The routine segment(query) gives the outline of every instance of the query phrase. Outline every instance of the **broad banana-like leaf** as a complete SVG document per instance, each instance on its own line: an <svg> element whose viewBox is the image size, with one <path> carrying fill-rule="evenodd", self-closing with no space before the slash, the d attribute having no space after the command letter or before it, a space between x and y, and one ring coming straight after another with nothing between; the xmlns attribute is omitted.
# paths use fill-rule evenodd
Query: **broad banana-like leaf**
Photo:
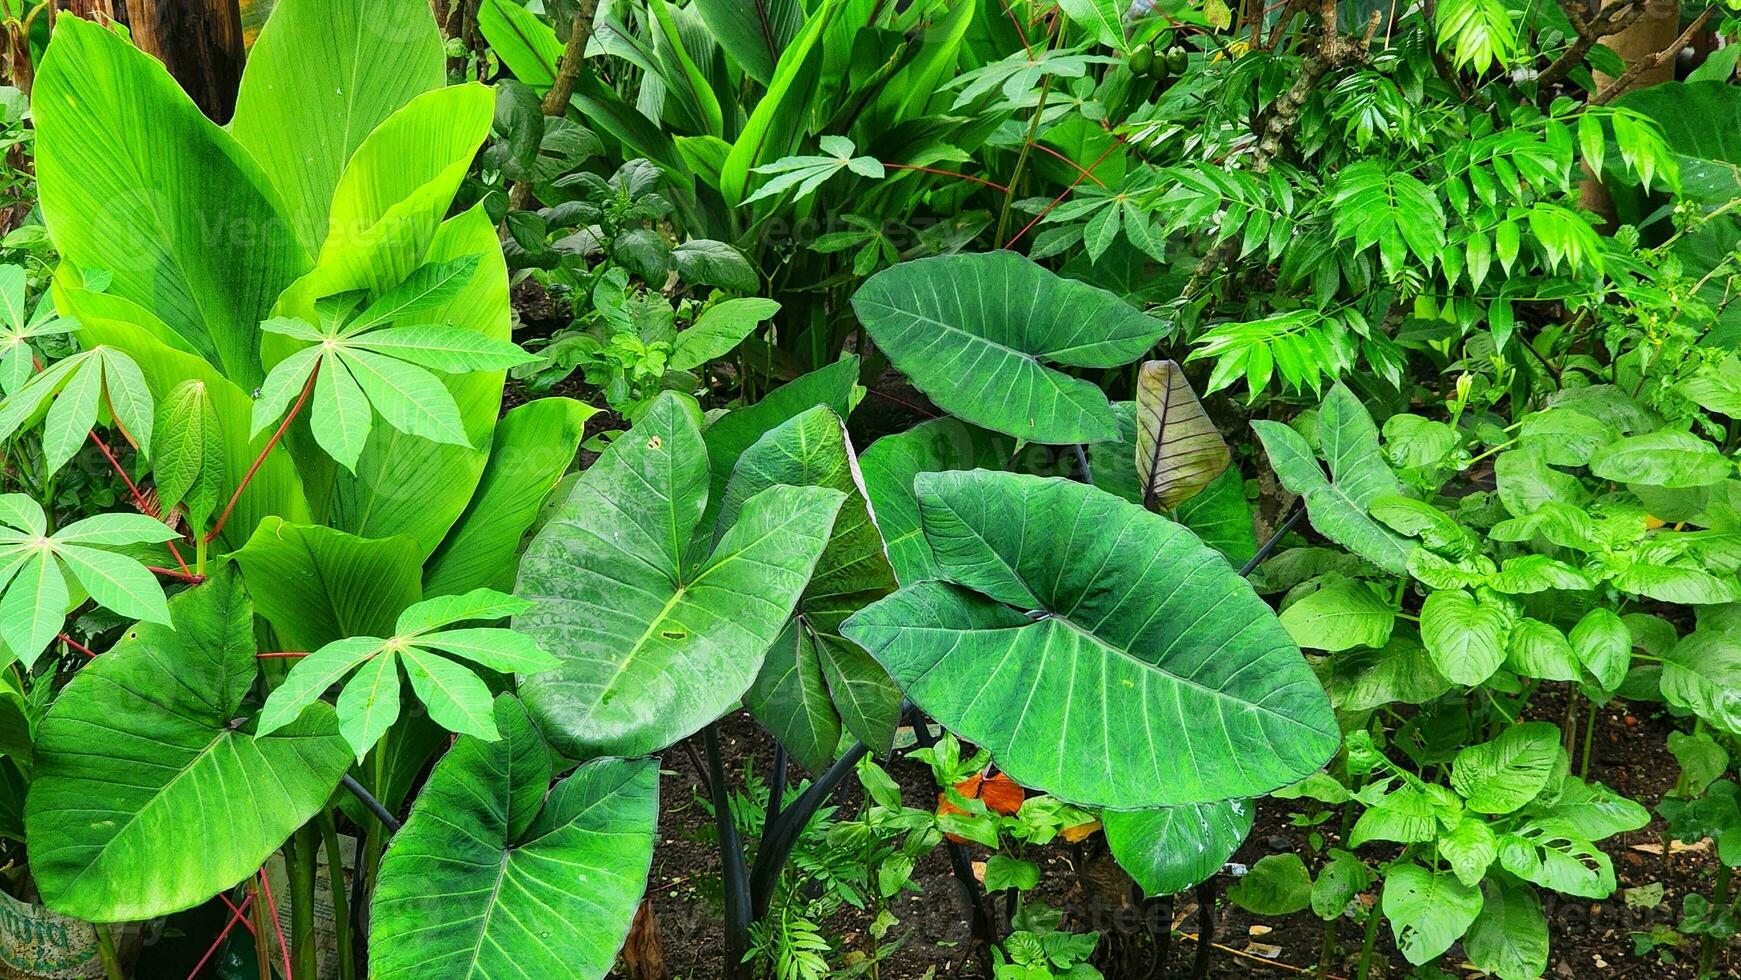
<svg viewBox="0 0 1741 980"><path fill-rule="evenodd" d="M1250 833L1256 808L1251 800L1231 800L1138 811L1106 811L1102 816L1107 842L1114 858L1150 897L1176 894L1215 875Z"/></svg>
<svg viewBox="0 0 1741 980"><path fill-rule="evenodd" d="M500 980L529 977L603 978L611 969L638 906L650 868L658 814L658 768L655 760L597 759L586 764L551 788L551 753L518 700L502 694L493 708L501 739L490 743L466 735L441 759L384 856L372 908L370 944L371 975L381 979L439 977L461 980Z"/></svg>
<svg viewBox="0 0 1741 980"><path fill-rule="evenodd" d="M843 6L843 0L821 0L780 55L766 89L722 166L720 190L728 206L737 208L750 196L752 180L760 180L751 171L797 152L807 132L812 107L818 97L825 53L824 36Z"/></svg>
<svg viewBox="0 0 1741 980"><path fill-rule="evenodd" d="M943 576L924 534L914 483L920 473L954 470L1002 468L1015 452L1015 440L947 417L922 423L905 432L886 436L873 443L860 460L868 495L884 535L886 551L899 581L904 586Z"/></svg>
<svg viewBox="0 0 1741 980"><path fill-rule="evenodd" d="M426 596L457 594L483 587L512 591L522 538L532 525L549 494L573 462L587 421L597 410L568 398L544 398L516 407L505 414L496 429L490 457L468 508L426 564L423 591Z"/></svg>
<svg viewBox="0 0 1741 980"><path fill-rule="evenodd" d="M921 474L916 483L927 537L948 582L920 582L872 605L849 620L842 633L870 651L920 707L950 730L990 751L994 761L1016 781L1081 805L1128 810L1254 797L1296 781L1324 764L1340 743L1340 732L1323 690L1272 611L1222 559L1183 528L1103 491L1064 479L976 471Z"/></svg>
<svg viewBox="0 0 1741 980"><path fill-rule="evenodd" d="M1321 405L1316 431L1330 472L1327 479L1306 439L1283 423L1264 420L1252 422L1282 486L1304 498L1311 524L1325 536L1393 574L1404 574L1415 543L1375 521L1369 513L1372 502L1382 497L1401 494L1400 484L1381 454L1377 429L1365 408L1345 385L1336 383Z"/></svg>
<svg viewBox="0 0 1741 980"><path fill-rule="evenodd" d="M197 905L255 872L288 836L324 806L350 759L329 705L313 704L292 725L262 738L235 723L257 675L252 606L235 573L223 568L170 602L175 628L144 623L77 673L51 706L39 727L36 766L27 804L29 860L45 903L61 913L101 922L144 920Z"/></svg>
<svg viewBox="0 0 1741 980"><path fill-rule="evenodd" d="M798 33L804 22L804 7L800 0L699 0L695 5L702 19L725 51L747 74L765 87L770 85L782 52Z"/></svg>
<svg viewBox="0 0 1741 980"><path fill-rule="evenodd" d="M323 452L304 453L318 462L303 469L317 511L332 526L365 537L409 536L417 541L422 555L433 553L471 499L487 463L486 453L500 409L506 372L497 370L440 375L441 381L452 394L471 446L459 446L408 435L388 425L373 426L353 474L329 463ZM481 205L441 224L425 254L428 262L436 263L482 255L479 267L456 296L418 319L473 330L491 340L509 341L512 323L507 270L496 233Z"/></svg>
<svg viewBox="0 0 1741 980"><path fill-rule="evenodd" d="M903 695L884 670L864 651L840 635L840 626L852 613L896 590L896 581L870 508L845 426L828 407L818 406L773 429L740 457L727 488L716 537L732 526L749 499L773 486L819 486L839 491L846 496L831 536L793 615L796 632L789 628L775 645L747 699L751 712L782 741L797 760L816 773L832 763L841 725L878 753L891 750Z"/></svg>
<svg viewBox="0 0 1741 980"><path fill-rule="evenodd" d="M1136 404L1137 411L1136 468L1146 508L1171 510L1198 494L1229 467L1232 453L1178 365L1169 359L1143 363L1139 373Z"/></svg>
<svg viewBox="0 0 1741 980"><path fill-rule="evenodd" d="M328 212L342 171L362 141L393 113L417 95L446 85L444 41L425 0L279 0L250 50L240 87L231 131L275 182L300 242L313 255L327 238Z"/></svg>
<svg viewBox="0 0 1741 980"><path fill-rule="evenodd" d="M558 668L521 679L521 692L528 708L558 749L572 758L611 754L636 756L658 751L712 722L741 699L760 669L765 653L784 627L826 544L845 495L819 487L773 487L750 499L704 562L686 561L708 498L708 464L693 403L667 392L658 399L641 423L616 440L582 476L558 512L535 537L522 560L517 594L535 604L513 624L562 661Z"/></svg>
<svg viewBox="0 0 1741 980"><path fill-rule="evenodd" d="M127 353L139 366L155 399L161 402L176 385L189 380L202 382L218 416L224 463L220 507L227 503L268 442L270 432L249 439L252 398L214 365L178 342L178 335L141 305L111 293L94 291L77 286L77 276L64 262L57 274L54 295L57 308L78 321L84 343L109 345ZM288 453L277 451L267 455L241 495L216 544L238 548L268 515L302 524L311 518L302 482Z"/></svg>
<svg viewBox="0 0 1741 980"><path fill-rule="evenodd" d="M362 140L349 160L333 193L325 237L313 271L296 282L279 304L280 312L307 318L307 305L319 298L358 288L381 293L401 282L421 264L459 186L489 130L494 112L494 93L487 86L470 83L424 92L400 107Z"/></svg>
<svg viewBox="0 0 1741 980"><path fill-rule="evenodd" d="M391 636L398 613L421 598L419 590L420 556L414 542L407 538L367 539L322 526L294 525L269 517L234 557L244 576L258 594L257 609L293 651L312 652L331 642L351 636Z"/></svg>
<svg viewBox="0 0 1741 980"><path fill-rule="evenodd" d="M257 329L281 291L307 269L311 258L295 238L278 193L260 167L235 138L206 118L159 63L104 27L75 17L59 22L35 83L36 161L43 214L56 251L82 269L113 273L108 292L141 305L240 388L251 391L262 379Z"/></svg>
<svg viewBox="0 0 1741 980"><path fill-rule="evenodd" d="M1097 442L1118 437L1112 407L1099 387L1047 365L1111 368L1140 358L1165 332L1165 324L1138 311L1113 294L1081 282L1060 277L1015 252L999 252L932 257L903 263L872 276L853 296L854 309L871 336L895 366L940 407L969 422L1030 441L1053 444Z"/></svg>

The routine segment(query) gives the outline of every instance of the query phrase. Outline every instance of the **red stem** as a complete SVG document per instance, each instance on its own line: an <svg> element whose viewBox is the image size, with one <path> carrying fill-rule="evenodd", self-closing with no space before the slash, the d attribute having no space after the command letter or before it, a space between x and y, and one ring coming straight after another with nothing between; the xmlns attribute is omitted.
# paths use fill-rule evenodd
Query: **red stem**
<svg viewBox="0 0 1741 980"><path fill-rule="evenodd" d="M160 576L169 578L195 585L205 582L205 576L188 572L154 566L147 566L148 571Z"/></svg>
<svg viewBox="0 0 1741 980"><path fill-rule="evenodd" d="M290 652L274 652L260 653L256 654L257 659L270 659L301 658L310 655L306 652Z"/></svg>
<svg viewBox="0 0 1741 980"><path fill-rule="evenodd" d="M889 169L916 171L931 174L952 177L976 183L998 191L1002 193L1008 194L1010 190L1006 186L978 177L957 172L921 166L891 163L885 163L884 166Z"/></svg>
<svg viewBox="0 0 1741 980"><path fill-rule="evenodd" d="M290 960L289 949L279 922L276 906L265 869L263 868L258 872L262 890L266 897L268 908L283 960L286 978L292 978L294 974Z"/></svg>
<svg viewBox="0 0 1741 980"><path fill-rule="evenodd" d="M96 658L99 655L85 646L72 638L65 632L59 634L59 639L65 644L92 659Z"/></svg>
<svg viewBox="0 0 1741 980"><path fill-rule="evenodd" d="M133 499L137 508L148 515L152 509L142 493L126 472L104 440L93 429L88 435L90 440L96 445L116 473L122 479ZM164 543L180 567L182 573L191 574L187 564L173 540Z"/></svg>
<svg viewBox="0 0 1741 980"><path fill-rule="evenodd" d="M1006 0L999 0L1002 7L1017 31L1020 40L1027 54L1032 58L1033 51L1026 35L1026 31L1013 10Z"/></svg>
<svg viewBox="0 0 1741 980"><path fill-rule="evenodd" d="M317 360L296 402L250 467L216 522L204 539L208 544L217 538L245 490L271 451L277 444L304 406L311 393L320 369L320 361Z"/></svg>
<svg viewBox="0 0 1741 980"><path fill-rule="evenodd" d="M1092 181L1102 189L1107 186L1089 170L1083 167L1067 156L1041 143L1036 142L1029 144L1065 163L1076 170L1083 177Z"/></svg>
<svg viewBox="0 0 1741 980"><path fill-rule="evenodd" d="M1071 193L1081 183L1084 178L1092 175L1092 171L1100 165L1120 143L1115 141L1109 144L1099 157L1061 193L1002 247L1010 249Z"/></svg>
<svg viewBox="0 0 1741 980"><path fill-rule="evenodd" d="M250 895L245 897L240 907L236 906L225 897L223 902L232 909L232 914L228 922L205 954L188 975L188 980L192 980L199 975L201 970L222 945L233 928L239 921L252 932L252 924L245 919L245 913L254 896Z"/></svg>

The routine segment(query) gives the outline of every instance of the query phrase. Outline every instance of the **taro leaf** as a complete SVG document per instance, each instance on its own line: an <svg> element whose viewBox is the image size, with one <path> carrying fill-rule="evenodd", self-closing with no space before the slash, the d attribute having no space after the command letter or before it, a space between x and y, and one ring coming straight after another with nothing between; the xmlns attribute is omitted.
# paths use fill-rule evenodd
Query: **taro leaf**
<svg viewBox="0 0 1741 980"><path fill-rule="evenodd" d="M465 736L441 759L384 856L371 911L370 974L384 979L442 976L459 980L500 980L532 976L600 979L610 971L640 901L651 862L658 812L658 774L656 760L597 759L580 767L545 794L554 771L550 752L521 704L508 694L495 700L495 724L504 737L491 743Z"/></svg>
<svg viewBox="0 0 1741 980"><path fill-rule="evenodd" d="M1375 522L1368 512L1374 500L1401 493L1400 485L1380 452L1377 430L1365 408L1343 384L1337 383L1325 398L1318 419L1317 432L1330 473L1327 479L1304 437L1282 423L1270 421L1253 422L1278 477L1286 489L1304 497L1312 525L1325 536L1393 574L1404 574L1414 543Z"/></svg>
<svg viewBox="0 0 1741 980"><path fill-rule="evenodd" d="M508 410L495 429L490 457L469 505L425 566L423 592L430 596L463 592L483 586L505 591L513 588L522 539L557 483L573 463L587 421L597 410L569 398L544 398Z"/></svg>
<svg viewBox="0 0 1741 980"><path fill-rule="evenodd" d="M630 756L658 751L719 717L741 699L786 623L826 544L843 497L841 492L813 487L773 487L750 499L705 562L686 561L708 499L708 461L692 403L665 392L639 424L622 436L580 477L568 499L532 541L523 559L517 593L535 605L515 619L515 627L561 660L561 667L525 679L520 688L529 710L563 753L575 757L612 753Z"/></svg>
<svg viewBox="0 0 1741 980"><path fill-rule="evenodd" d="M1245 496L1243 475L1231 465L1199 492L1165 515L1183 524L1236 567L1241 566L1256 553L1257 543L1251 508ZM1143 503L1143 492L1136 465L1137 407L1135 402L1122 401L1112 403L1120 434L1116 440L1092 444L1088 447L1093 485L1135 503ZM984 468L1000 468L1003 460L979 464Z"/></svg>
<svg viewBox="0 0 1741 980"><path fill-rule="evenodd" d="M1549 942L1548 923L1534 889L1506 874L1494 874L1482 883L1483 903L1481 911L1469 928L1464 941L1465 952L1474 966L1503 980L1533 980L1544 975L1548 965Z"/></svg>
<svg viewBox="0 0 1741 980"><path fill-rule="evenodd" d="M290 722L334 685L350 675L336 704L341 732L355 751L359 764L400 715L399 665L404 666L413 690L433 721L451 731L493 741L498 735L492 717L490 689L484 679L455 659L507 674L530 674L556 667L557 661L529 638L508 629L456 626L467 621L493 622L527 610L530 603L483 587L464 594L438 597L413 604L400 614L389 638L352 636L330 642L297 662L265 701L259 717L259 729L266 734Z"/></svg>
<svg viewBox="0 0 1741 980"><path fill-rule="evenodd" d="M1548 790L1562 752L1559 729L1550 722L1525 722L1507 729L1494 740L1465 748L1458 753L1453 763L1451 783L1473 811L1491 814L1504 814L1518 810Z"/></svg>
<svg viewBox="0 0 1741 980"><path fill-rule="evenodd" d="M327 235L327 216L341 173L360 143L389 116L415 96L447 84L443 40L426 3L407 0L279 0L250 50L238 95L232 133L277 184L293 229L310 253L317 251Z"/></svg>
<svg viewBox="0 0 1741 980"><path fill-rule="evenodd" d="M794 619L798 630L787 629L771 652L747 700L753 714L778 737L805 767L817 773L832 763L841 725L877 753L886 754L891 749L903 694L883 670L866 652L840 635L840 625L853 613L896 590L896 578L884 551L881 533L873 520L844 425L828 408L819 405L773 429L740 457L727 488L715 537L723 537L749 499L769 488L780 485L825 487L846 495L832 534L799 600ZM820 699L816 686L825 681Z"/></svg>
<svg viewBox="0 0 1741 980"><path fill-rule="evenodd" d="M107 549L132 545L158 544L175 539L176 533L156 519L140 514L98 514L74 522L50 534L44 508L24 494L0 494L0 627L0 635L10 659L14 657L28 670L60 631L71 603L68 579L76 581L96 604L127 618L167 625L171 622L160 585L148 569L133 558Z"/></svg>
<svg viewBox="0 0 1741 980"><path fill-rule="evenodd" d="M903 263L872 276L853 296L854 309L878 346L908 378L940 407L969 422L1030 441L1053 444L1100 442L1118 437L1112 408L1098 386L1048 366L1115 368L1142 356L1166 330L1166 324L1143 314L1110 292L1058 276L1014 252L938 256Z"/></svg>
<svg viewBox="0 0 1741 980"><path fill-rule="evenodd" d="M1250 800L1234 800L1137 811L1106 811L1102 815L1106 837L1114 858L1150 897L1175 894L1212 877L1233 854L1251 831L1255 808Z"/></svg>
<svg viewBox="0 0 1741 980"><path fill-rule="evenodd" d="M177 347L197 353L246 391L258 386L261 376L258 327L283 289L308 268L311 256L295 239L292 224L266 174L231 134L207 120L159 62L107 28L71 17L58 25L35 82L36 163L44 215L58 253L78 268L111 271L110 294L137 303L174 333Z"/></svg>
<svg viewBox="0 0 1741 980"><path fill-rule="evenodd" d="M1176 363L1159 359L1143 364L1138 378L1136 464L1139 485L1143 488L1143 504L1150 509L1172 510L1199 493L1227 469L1231 460L1230 450Z"/></svg>
<svg viewBox="0 0 1741 980"><path fill-rule="evenodd" d="M1398 948L1410 963L1421 966L1442 954L1466 932L1481 910L1483 903L1481 892L1473 886L1464 884L1449 870L1434 872L1415 864L1397 864L1386 873L1381 902L1384 915L1389 920Z"/></svg>
<svg viewBox="0 0 1741 980"><path fill-rule="evenodd" d="M1305 910L1311 903L1312 879L1302 859L1295 853L1269 854L1259 859L1228 893L1229 901L1254 914L1271 916L1288 915Z"/></svg>
<svg viewBox="0 0 1741 980"><path fill-rule="evenodd" d="M1015 442L1008 437L978 428L949 417L924 422L905 432L886 436L873 443L860 460L868 496L885 539L887 555L903 586L943 576L923 531L919 502L914 489L915 478L922 473L955 470L1002 468L1015 452ZM1095 466L1097 479L1101 469Z"/></svg>
<svg viewBox="0 0 1741 980"><path fill-rule="evenodd" d="M64 914L104 922L144 920L194 906L254 873L287 837L325 805L350 759L329 706L313 705L291 725L275 735L261 736L236 721L257 675L252 607L235 573L220 567L202 585L180 593L170 604L176 627L142 624L76 674L44 717L39 730L37 763L28 801L29 862L46 904Z"/></svg>
<svg viewBox="0 0 1741 980"><path fill-rule="evenodd" d="M292 651L311 652L328 643L351 636L380 635L392 629L397 614L420 598L418 550L408 538L366 539L324 527L289 524L269 517L234 556L245 578L258 593L257 609Z"/></svg>
<svg viewBox="0 0 1741 980"><path fill-rule="evenodd" d="M1337 726L1321 688L1270 609L1226 563L1183 528L1096 488L1065 480L980 471L921 474L916 482L927 537L947 582L920 582L872 605L849 620L843 632L871 652L919 706L951 731L985 748L1014 780L1080 805L1137 809L1256 796L1297 780L1321 766L1340 742Z"/></svg>
<svg viewBox="0 0 1741 980"><path fill-rule="evenodd" d="M1597 477L1622 483L1633 483L1673 488L1707 487L1735 474L1734 465L1712 444L1689 432L1676 430L1661 430L1656 432L1622 438L1595 451L1589 461L1591 474Z"/></svg>

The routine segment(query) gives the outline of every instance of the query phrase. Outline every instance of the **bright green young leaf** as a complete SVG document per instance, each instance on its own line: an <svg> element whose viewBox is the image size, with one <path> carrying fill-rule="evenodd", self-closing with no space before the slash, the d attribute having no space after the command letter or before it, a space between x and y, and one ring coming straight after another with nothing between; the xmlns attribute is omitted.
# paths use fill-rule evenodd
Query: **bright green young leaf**
<svg viewBox="0 0 1741 980"><path fill-rule="evenodd" d="M219 569L204 584L179 594L171 604L176 628L144 624L78 672L52 705L39 728L37 762L28 802L30 864L46 904L64 914L100 921L144 920L197 905L255 872L286 838L324 806L349 762L330 709L317 704L276 735L261 735L235 723L257 675L252 608L235 574Z"/></svg>
<svg viewBox="0 0 1741 980"><path fill-rule="evenodd" d="M1464 940L1465 950L1473 966L1504 980L1534 980L1544 975L1548 967L1549 939L1548 923L1539 899L1532 888L1507 875L1497 873L1482 883L1483 903L1481 911L1469 928Z"/></svg>
<svg viewBox="0 0 1741 980"><path fill-rule="evenodd" d="M1098 386L1047 365L1095 368L1121 366L1142 356L1166 331L1166 324L1143 314L1112 293L1056 275L1014 252L938 256L904 263L874 275L853 295L853 307L874 341L896 367L941 407L962 420L1031 441L1053 444L1096 442L1117 438L1118 430L1110 405Z"/></svg>
<svg viewBox="0 0 1741 980"><path fill-rule="evenodd" d="M708 459L691 405L667 392L635 428L617 439L580 478L569 498L532 541L522 563L517 594L535 603L513 626L560 659L560 668L525 679L520 688L530 710L561 751L571 756L649 754L697 731L737 703L756 676L767 650L784 628L829 536L844 497L839 491L810 487L772 487L748 501L706 560L696 565L686 560L708 499Z"/></svg>
<svg viewBox="0 0 1741 980"><path fill-rule="evenodd" d="M1295 781L1319 767L1340 741L1323 692L1273 614L1224 561L1181 527L1109 494L1075 482L980 471L921 474L917 481L925 532L943 574L954 581L912 585L854 615L842 632L872 653L919 706L950 730L984 747L1013 779L1081 805L1136 809L1255 796Z"/></svg>
<svg viewBox="0 0 1741 980"><path fill-rule="evenodd" d="M768 164L753 168L752 172L769 176L757 191L745 201L746 205L765 198L774 197L795 189L790 203L795 203L808 197L830 178L843 171L874 179L881 179L886 175L882 163L871 156L854 156L856 148L846 137L836 135L820 137L820 145L825 155L805 155L789 156Z"/></svg>
<svg viewBox="0 0 1741 980"><path fill-rule="evenodd" d="M494 702L495 725L503 737L490 743L464 735L440 761L385 854L371 908L370 973L384 980L438 975L463 980L506 980L530 976L602 978L610 971L638 906L651 863L658 813L658 767L655 760L598 759L587 763L546 791L555 772L550 751L518 701L504 694Z"/></svg>
<svg viewBox="0 0 1741 980"><path fill-rule="evenodd" d="M678 334L668 366L674 371L687 371L696 369L736 348L760 323L772 318L780 310L780 304L774 300L754 298L730 299L707 308L692 325Z"/></svg>
<svg viewBox="0 0 1741 980"><path fill-rule="evenodd" d="M68 333L78 328L76 321L58 316L52 299L44 296L33 315L26 310L26 275L22 266L0 265L0 394L11 395L23 388L36 372L36 364L40 359L31 341L37 338Z"/></svg>
<svg viewBox="0 0 1741 980"><path fill-rule="evenodd" d="M199 379L188 379L172 389L158 407L154 471L160 503L166 513L179 505L183 507L193 528L202 528L218 506L225 481L224 439L217 411L207 385Z"/></svg>
<svg viewBox="0 0 1741 980"><path fill-rule="evenodd" d="M1396 618L1396 612L1388 601L1363 582L1349 579L1339 579L1303 596L1282 611L1279 620L1297 644L1304 648L1335 652L1361 646L1379 648L1388 643Z"/></svg>
<svg viewBox="0 0 1741 980"><path fill-rule="evenodd" d="M721 171L720 189L729 208L742 205L750 192L753 170L793 153L808 131L807 121L821 88L819 82L826 53L825 34L845 5L841 0L823 0L810 10L790 42L782 47L765 91L731 148Z"/></svg>
<svg viewBox="0 0 1741 980"><path fill-rule="evenodd" d="M1318 418L1318 435L1329 470L1328 479L1304 437L1282 423L1262 420L1252 423L1279 478L1285 488L1304 497L1312 526L1331 539L1395 575L1403 573L1415 544L1373 521L1368 510L1378 498L1400 494L1400 484L1380 453L1377 430L1364 406L1343 384L1337 383L1323 401Z"/></svg>
<svg viewBox="0 0 1741 980"><path fill-rule="evenodd" d="M1498 856L1497 839L1489 823L1478 816L1465 813L1458 823L1439 837L1437 844L1439 853L1462 883L1473 886L1479 883Z"/></svg>
<svg viewBox="0 0 1741 980"><path fill-rule="evenodd" d="M1455 683L1472 686L1482 683L1505 662L1507 634L1512 622L1506 610L1496 605L1481 601L1460 589L1430 593L1422 607L1420 618L1421 637L1426 650L1441 673Z"/></svg>
<svg viewBox="0 0 1741 980"><path fill-rule="evenodd" d="M1116 0L1061 0L1059 6L1070 19L1084 28L1101 44L1120 50L1126 48L1127 40L1124 24L1126 5Z"/></svg>
<svg viewBox="0 0 1741 980"><path fill-rule="evenodd" d="M1393 865L1386 873L1381 902L1382 911L1389 922L1398 948L1409 962L1418 965L1429 962L1443 953L1466 932L1483 907L1482 893L1476 888L1462 883L1449 870L1433 872L1414 863Z"/></svg>
<svg viewBox="0 0 1741 980"><path fill-rule="evenodd" d="M1734 465L1712 444L1689 432L1677 430L1660 431L1627 437L1596 450L1590 458L1590 472L1601 479L1674 488L1708 486L1735 474Z"/></svg>
<svg viewBox="0 0 1741 980"><path fill-rule="evenodd" d="M1492 814L1510 813L1521 808L1549 789L1562 751L1558 726L1547 722L1525 722L1507 729L1492 741L1468 747L1458 753L1453 763L1451 783L1472 810Z"/></svg>
<svg viewBox="0 0 1741 980"><path fill-rule="evenodd" d="M81 449L106 408L117 428L145 455L150 455L155 415L151 393L137 364L124 351L100 345L62 360L23 384L0 404L0 439L8 439L34 420L42 418L42 448L49 474L56 473Z"/></svg>
<svg viewBox="0 0 1741 980"><path fill-rule="evenodd" d="M1257 915L1289 915L1304 910L1310 905L1312 896L1312 879L1301 858L1293 853L1266 855L1253 864L1246 874L1228 891L1228 899L1245 910Z"/></svg>

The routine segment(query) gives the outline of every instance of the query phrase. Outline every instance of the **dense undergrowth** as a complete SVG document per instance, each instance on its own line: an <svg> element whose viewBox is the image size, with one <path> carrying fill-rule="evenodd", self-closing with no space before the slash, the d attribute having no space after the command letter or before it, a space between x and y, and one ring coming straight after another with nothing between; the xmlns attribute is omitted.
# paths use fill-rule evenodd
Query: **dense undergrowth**
<svg viewBox="0 0 1741 980"><path fill-rule="evenodd" d="M1172 895L1321 923L1317 976L1544 976L1558 940L1543 906L1615 899L1614 840L1647 828L1708 853L1709 885L1611 953L1706 977L1728 969L1741 850L1741 482L1741 106L1734 9L1651 3L1339 2L884 0L277 0L250 48L231 118L214 123L108 11L90 20L11 0L1 197L0 348L0 846L9 896L70 929L65 962L112 977L231 970L304 977L661 977L646 881L677 769L711 816L723 977L901 976L920 864L945 853L967 904L927 893L924 915L968 918L961 970L1000 980L1127 975L1130 958L1047 903L1041 867L1064 849L1143 908ZM1656 717L1680 772L1669 792L1629 799L1592 751L1600 711ZM778 745L769 774L725 764L718 721L742 707ZM1265 806L1291 813L1304 846L1228 866ZM904 792L894 762L928 766L938 794ZM165 924L197 963L137 946Z"/></svg>

